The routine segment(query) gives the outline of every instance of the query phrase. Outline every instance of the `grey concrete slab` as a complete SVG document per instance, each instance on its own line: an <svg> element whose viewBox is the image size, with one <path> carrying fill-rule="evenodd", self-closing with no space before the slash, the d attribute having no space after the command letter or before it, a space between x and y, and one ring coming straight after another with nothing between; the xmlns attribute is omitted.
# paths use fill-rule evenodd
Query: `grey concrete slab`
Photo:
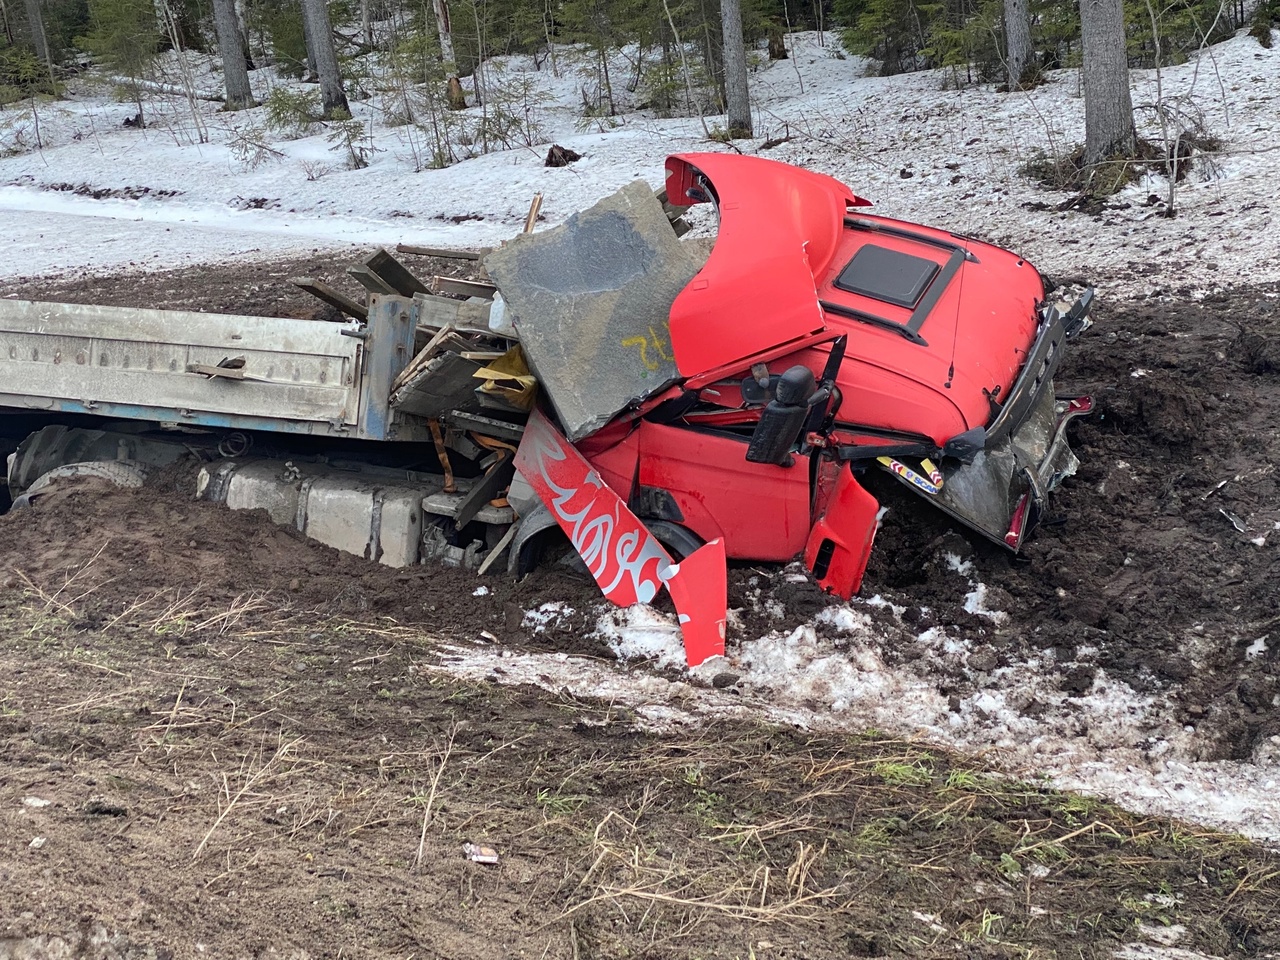
<svg viewBox="0 0 1280 960"><path fill-rule="evenodd" d="M699 269L700 259L680 243L650 186L638 180L551 230L522 236L485 257L485 265L507 304L529 365L553 404L570 440L578 440L597 430L633 402L659 392L679 377L670 348L668 321L671 303Z"/></svg>

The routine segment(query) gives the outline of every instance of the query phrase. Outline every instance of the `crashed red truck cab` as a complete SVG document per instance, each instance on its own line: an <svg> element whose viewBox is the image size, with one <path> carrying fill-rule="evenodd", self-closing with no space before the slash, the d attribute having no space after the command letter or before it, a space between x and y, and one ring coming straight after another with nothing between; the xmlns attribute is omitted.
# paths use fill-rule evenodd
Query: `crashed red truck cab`
<svg viewBox="0 0 1280 960"><path fill-rule="evenodd" d="M1052 381L1066 342L1087 327L1092 291L1069 305L1049 303L1041 274L1015 253L942 230L867 214L869 203L832 178L767 160L727 155L679 155L667 161L666 196L672 205L713 204L719 227L709 257L670 305L667 331L650 331L655 354L668 342L675 381L643 396L599 430L555 449L560 462L579 460L576 487L564 472L554 490L547 488L546 457L523 448L517 463L609 595L628 564L643 578L643 555L653 558L642 600L671 578L672 561L712 543L730 559L786 562L800 555L821 587L847 599L859 589L876 531L879 505L857 480L865 470L885 470L938 508L1015 552L1044 509L1047 494L1077 466L1065 438L1065 423L1093 406L1088 398L1055 396ZM603 485L616 495L592 508L578 491ZM704 631L690 662L721 651ZM706 585L721 596L720 630L723 637L723 577ZM680 608L689 645L691 616ZM636 602L632 588L619 601Z"/></svg>
<svg viewBox="0 0 1280 960"><path fill-rule="evenodd" d="M880 506L863 482L878 471L995 542L1017 551L1057 483L1075 469L1064 426L1091 401L1054 396L1053 379L1066 343L1088 325L1091 292L1070 304L1053 303L1037 270L1013 253L942 230L870 215L867 202L832 178L754 157L701 154L670 157L663 195L636 181L547 231L528 232L484 255L485 282L417 278L387 250L376 250L347 271L369 292L363 304L305 277L295 282L346 316L341 322L0 299L0 452L6 464L1 501L31 508L55 482L82 475L138 487L149 470L197 455L196 496L236 508L263 509L277 522L331 546L394 566L439 562L485 571L502 558L519 575L559 527L611 602L650 602L664 586L675 600L690 664L725 651L726 560L788 562L800 556L820 586L846 599L859 589L876 532ZM715 238L681 237L696 204L715 215Z"/></svg>

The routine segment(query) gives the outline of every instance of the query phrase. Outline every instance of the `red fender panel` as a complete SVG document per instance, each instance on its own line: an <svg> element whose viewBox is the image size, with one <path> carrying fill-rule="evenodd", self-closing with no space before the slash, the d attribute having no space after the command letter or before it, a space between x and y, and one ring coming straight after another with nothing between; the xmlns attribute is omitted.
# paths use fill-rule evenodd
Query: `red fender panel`
<svg viewBox="0 0 1280 960"><path fill-rule="evenodd" d="M683 515L682 524L706 542L722 536L729 558L786 562L796 557L805 544L810 525L810 494L808 457L796 456L791 467L752 463L746 460L747 440L643 421L640 427L639 485L667 490Z"/></svg>

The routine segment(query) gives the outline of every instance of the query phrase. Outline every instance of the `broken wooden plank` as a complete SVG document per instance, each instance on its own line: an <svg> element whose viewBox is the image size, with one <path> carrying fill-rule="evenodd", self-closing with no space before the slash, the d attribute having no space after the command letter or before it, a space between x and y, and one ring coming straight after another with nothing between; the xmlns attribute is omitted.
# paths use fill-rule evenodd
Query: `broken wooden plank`
<svg viewBox="0 0 1280 960"><path fill-rule="evenodd" d="M345 315L361 321L367 321L367 306L356 301L325 283L309 277L293 278L290 283L296 286L335 308Z"/></svg>
<svg viewBox="0 0 1280 960"><path fill-rule="evenodd" d="M360 263L376 275L398 295L411 298L414 294L428 292L427 286L423 283L388 251L384 249L377 249Z"/></svg>
<svg viewBox="0 0 1280 960"><path fill-rule="evenodd" d="M391 296L398 295L398 291L375 272L362 264L349 267L346 272L371 293Z"/></svg>
<svg viewBox="0 0 1280 960"><path fill-rule="evenodd" d="M491 300L497 291L496 285L477 281L463 280L440 276L434 276L431 282L431 293L483 298Z"/></svg>
<svg viewBox="0 0 1280 960"><path fill-rule="evenodd" d="M491 252L491 248L482 248L476 251L458 250L443 248L426 247L406 244L398 244L396 248L397 253L452 259L469 260L473 261L480 260L486 253Z"/></svg>
<svg viewBox="0 0 1280 960"><path fill-rule="evenodd" d="M533 232L543 201L543 194L539 192L534 195L524 224L523 233L527 234Z"/></svg>
<svg viewBox="0 0 1280 960"><path fill-rule="evenodd" d="M523 435L524 425L520 423L514 423L459 410L453 410L445 415L445 422L458 429L469 430L481 435L514 442L519 442Z"/></svg>
<svg viewBox="0 0 1280 960"><path fill-rule="evenodd" d="M415 377L420 370L437 354L444 344L453 334L453 326L447 325L437 332L396 377L392 384L391 393L395 394L399 389Z"/></svg>
<svg viewBox="0 0 1280 960"><path fill-rule="evenodd" d="M455 530L461 530L476 517L480 510L506 486L510 483L514 473L514 457L511 451L504 450L499 452L500 458L498 462L491 466L482 478L478 479L459 504L455 518Z"/></svg>
<svg viewBox="0 0 1280 960"><path fill-rule="evenodd" d="M417 323L419 330L426 328L434 329L449 325L458 330L489 333L489 318L491 303L474 303L426 294L418 294L413 298L417 308Z"/></svg>
<svg viewBox="0 0 1280 960"><path fill-rule="evenodd" d="M479 363L464 359L456 353L448 352L432 358L417 374L390 395L390 406L401 412L427 418L435 418L461 407L479 405L474 393L477 383L473 375L483 366Z"/></svg>

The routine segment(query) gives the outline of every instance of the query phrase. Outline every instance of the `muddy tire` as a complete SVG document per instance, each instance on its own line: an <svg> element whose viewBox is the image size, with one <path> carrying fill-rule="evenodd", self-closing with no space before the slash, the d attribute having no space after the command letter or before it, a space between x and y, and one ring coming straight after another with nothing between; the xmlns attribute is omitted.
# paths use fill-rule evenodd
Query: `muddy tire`
<svg viewBox="0 0 1280 960"><path fill-rule="evenodd" d="M30 507L36 499L55 488L58 483L76 479L91 478L105 480L121 488L138 488L142 486L151 467L141 461L93 461L63 465L48 471L40 476L19 496L13 499L12 510Z"/></svg>

